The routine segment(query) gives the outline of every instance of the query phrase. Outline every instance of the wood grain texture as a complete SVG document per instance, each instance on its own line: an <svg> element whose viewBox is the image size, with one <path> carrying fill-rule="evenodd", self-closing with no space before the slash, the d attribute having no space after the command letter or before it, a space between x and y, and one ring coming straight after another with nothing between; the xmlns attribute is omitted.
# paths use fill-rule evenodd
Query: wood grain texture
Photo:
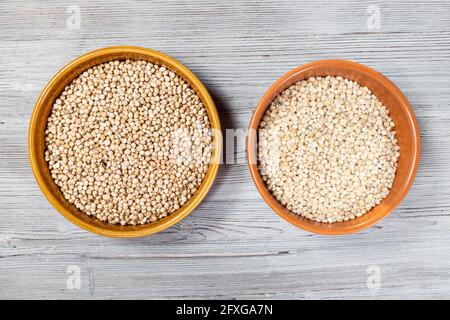
<svg viewBox="0 0 450 320"><path fill-rule="evenodd" d="M98 0L60 1L5 0L0 5L0 298L88 298L293 298L297 299L328 298L450 298L450 2L446 1L249 1L150 1ZM34 103L41 89L56 71L73 58L94 49L111 45L137 45L157 49L178 59L196 73L213 95L222 118L224 128L246 128L255 104L269 85L285 72L304 63L320 59L335 58L354 60L368 65L385 74L401 88L412 104L421 127L422 157L417 178L407 198L394 213L376 226L354 235L335 237L313 235L289 225L272 212L259 196L244 164L224 165L208 197L192 215L167 231L150 237L132 240L107 239L88 233L71 224L56 212L43 197L34 180L27 158L27 126ZM82 279L80 290L69 290L66 285L68 265L79 265ZM67 6L77 4L81 11L81 29L67 30ZM373 3L381 9L381 29L372 31L367 28L368 8ZM377 291L367 288L368 266L379 266L381 273L381 286ZM245 157L242 143L235 152L239 161Z"/></svg>

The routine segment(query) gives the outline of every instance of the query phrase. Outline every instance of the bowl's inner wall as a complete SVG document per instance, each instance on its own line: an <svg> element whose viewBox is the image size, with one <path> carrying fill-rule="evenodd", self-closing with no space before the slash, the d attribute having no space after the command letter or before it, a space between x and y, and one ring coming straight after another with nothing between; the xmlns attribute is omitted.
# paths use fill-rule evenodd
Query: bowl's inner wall
<svg viewBox="0 0 450 320"><path fill-rule="evenodd" d="M405 193L415 166L417 146L415 139L416 132L412 124L413 120L407 106L402 100L400 96L386 87L386 83L382 83L375 74L363 72L356 67L340 66L333 65L327 66L318 66L316 65L293 74L285 79L277 88L264 98L260 103L266 107L256 111L253 124L257 124L255 129L258 129L260 121L266 110L276 96L291 85L299 81L315 76L339 76L356 82L369 88L390 111L390 115L395 124L395 130L397 134L398 145L400 146L400 155L397 172L389 195L377 206L373 208L363 216L350 221L334 223L332 224L315 222L290 212L273 197L266 187L259 190L266 199L270 199L269 203L275 211L281 212L286 220L294 224L300 224L308 226L314 230L335 230L337 229L348 230L369 225L378 220L395 208ZM265 185L259 173L254 177L260 185ZM257 143L254 143L252 152L255 156L257 152Z"/></svg>
<svg viewBox="0 0 450 320"><path fill-rule="evenodd" d="M50 174L49 168L44 156L45 148L45 131L47 122L47 118L50 113L54 103L64 89L72 80L76 78L82 73L93 66L113 60L145 60L154 63L163 64L176 72L188 82L186 74L175 65L157 59L144 54L134 53L109 53L94 57L83 62L77 65L76 69L72 68L68 68L63 72L46 88L47 92L36 115L36 126L34 129L34 154L37 164L36 168L52 194L63 207L79 220L103 230L116 231L137 231L148 228L150 225L154 228L166 222L166 220L171 220L180 213L187 206L194 200L199 192L204 192L201 185L198 190L184 206L177 211L160 220L145 225L133 226L128 226L114 225L103 222L93 217L80 212L76 207L66 200L59 188L55 183ZM211 122L211 127L216 128L220 127L211 111L207 106L205 98L191 82L190 84L192 89L196 91L204 104ZM220 138L213 136L212 160L217 158L216 139ZM205 181L215 174L211 164L203 181Z"/></svg>

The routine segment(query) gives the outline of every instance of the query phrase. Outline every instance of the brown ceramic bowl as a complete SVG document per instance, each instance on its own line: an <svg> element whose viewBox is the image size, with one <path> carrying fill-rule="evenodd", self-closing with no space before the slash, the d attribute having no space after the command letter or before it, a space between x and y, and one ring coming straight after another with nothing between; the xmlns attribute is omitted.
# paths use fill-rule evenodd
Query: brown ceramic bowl
<svg viewBox="0 0 450 320"><path fill-rule="evenodd" d="M307 231L323 234L346 234L356 232L373 225L392 212L405 197L414 179L418 166L420 154L420 141L418 125L413 111L408 101L401 91L388 79L383 75L368 67L354 62L337 60L323 60L304 65L289 72L276 81L263 96L256 109L250 122L247 144L247 155L250 172L258 190L264 199L275 212L289 222ZM369 88L390 111L390 115L396 126L397 137L400 148L400 156L396 176L390 193L381 203L362 216L351 221L334 223L330 224L315 222L292 213L279 203L270 193L260 175L257 165L257 131L262 117L272 101L281 92L296 82L314 76L340 76L358 83Z"/></svg>
<svg viewBox="0 0 450 320"><path fill-rule="evenodd" d="M75 224L91 232L105 236L121 238L140 237L164 230L189 215L204 198L211 187L214 180L217 175L222 145L222 138L220 134L213 135L212 147L212 160L205 178L196 193L177 211L162 219L152 223L136 226L121 226L104 223L93 217L88 216L79 210L65 199L60 190L51 177L44 156L45 145L44 134L48 116L55 100L70 82L84 71L96 65L113 60L140 59L164 65L175 71L187 81L200 97L206 109L213 132L218 132L221 128L218 113L214 103L207 90L196 76L187 68L176 60L155 50L130 46L120 46L100 49L86 54L72 61L58 72L48 83L41 93L37 101L30 121L29 132L29 154L31 166L37 182L47 199L62 215Z"/></svg>

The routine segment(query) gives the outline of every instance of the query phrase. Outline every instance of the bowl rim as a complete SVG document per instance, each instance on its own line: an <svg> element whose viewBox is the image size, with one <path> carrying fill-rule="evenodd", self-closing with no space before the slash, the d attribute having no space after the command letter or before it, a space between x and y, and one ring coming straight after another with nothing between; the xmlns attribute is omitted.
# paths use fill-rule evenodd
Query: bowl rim
<svg viewBox="0 0 450 320"><path fill-rule="evenodd" d="M34 142L37 138L34 129L37 124L37 114L44 100L52 91L58 82L62 80L64 76L78 65L86 61L92 60L98 57L102 57L113 54L128 54L126 53L145 55L155 59L161 63L169 67L174 66L185 74L182 76L199 95L203 97L202 102L209 111L208 115L211 124L211 128L221 133L221 125L219 115L213 99L204 85L193 72L177 60L167 55L152 49L136 46L112 46L94 50L77 57L59 69L47 83L39 95L33 109L30 120L28 130L28 155L32 170L39 187L44 195L53 207L68 220L83 229L99 235L115 238L132 238L141 237L156 233L166 229L177 223L186 217L199 205L211 188L216 178L218 173L222 150L222 134L215 135L213 141L213 155L208 170L210 170L209 177L203 180L194 196L184 205L175 212L160 220L158 224L147 224L145 228L134 230L112 230L99 227L89 223L81 219L69 212L53 193L47 185L40 170L35 155L37 152Z"/></svg>
<svg viewBox="0 0 450 320"><path fill-rule="evenodd" d="M328 59L326 60L319 60L302 65L289 71L276 80L267 90L259 101L252 115L248 128L249 132L246 145L246 154L249 170L253 181L258 191L268 205L274 211L285 220L301 229L317 234L330 235L342 235L355 233L374 225L379 222L393 212L406 196L414 180L418 169L420 157L420 133L418 124L413 110L407 98L395 84L385 76L371 68L367 66L353 61L345 60ZM358 222L359 217L353 220L354 224L344 228L324 228L327 224L317 222L313 224L304 223L300 217L290 212L273 197L263 181L256 163L257 155L257 134L261 119L258 120L257 114L265 112L269 106L271 101L270 96L288 81L295 77L299 74L318 67L333 67L336 66L342 67L362 73L367 74L376 79L387 89L397 97L405 107L407 118L411 126L413 133L412 139L413 143L413 165L409 170L405 185L397 195L395 205L383 214L369 220Z"/></svg>

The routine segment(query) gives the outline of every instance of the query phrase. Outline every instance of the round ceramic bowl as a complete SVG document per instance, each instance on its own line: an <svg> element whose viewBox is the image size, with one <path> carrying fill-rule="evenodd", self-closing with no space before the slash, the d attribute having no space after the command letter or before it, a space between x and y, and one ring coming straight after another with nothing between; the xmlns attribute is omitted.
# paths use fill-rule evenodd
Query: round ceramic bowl
<svg viewBox="0 0 450 320"><path fill-rule="evenodd" d="M74 60L60 70L47 84L39 96L32 114L29 129L29 155L31 164L36 180L47 199L62 215L75 224L87 230L100 235L119 238L138 237L147 235L161 231L173 225L189 215L204 198L211 187L217 174L222 145L221 135L213 135L212 160L204 180L197 191L184 206L175 212L160 220L145 225L135 226L118 226L102 222L95 218L87 216L66 200L60 190L51 177L44 156L45 145L44 136L47 119L55 100L69 83L87 69L99 64L113 60L138 59L146 60L155 63L162 64L175 71L187 81L200 97L207 111L213 132L220 130L220 120L214 102L206 89L197 77L187 68L175 59L156 51L140 47L121 46L100 49L86 54Z"/></svg>
<svg viewBox="0 0 450 320"><path fill-rule="evenodd" d="M323 60L304 65L289 72L276 81L268 90L261 99L252 117L249 127L249 134L247 142L247 154L250 172L257 189L268 204L276 213L289 222L307 231L322 234L346 234L356 232L373 225L392 212L405 197L413 181L418 167L420 152L420 141L418 125L413 111L407 99L397 87L383 75L366 66L354 62L337 60ZM262 117L272 101L280 93L294 83L313 76L340 76L368 87L390 111L390 115L394 122L401 154L399 159L397 172L389 195L380 203L363 216L347 222L327 223L321 223L312 221L290 212L273 197L263 181L257 166L257 132Z"/></svg>

